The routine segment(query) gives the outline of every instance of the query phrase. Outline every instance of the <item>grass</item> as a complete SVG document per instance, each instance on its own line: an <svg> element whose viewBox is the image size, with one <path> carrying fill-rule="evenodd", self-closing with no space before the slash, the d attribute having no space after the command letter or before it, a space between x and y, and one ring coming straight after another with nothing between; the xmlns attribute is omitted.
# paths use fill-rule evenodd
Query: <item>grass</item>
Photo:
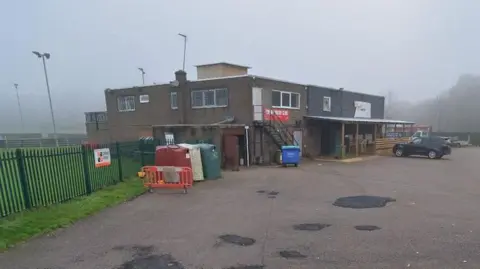
<svg viewBox="0 0 480 269"><path fill-rule="evenodd" d="M68 202L40 208L11 215L3 219L0 219L0 251L13 246L18 243L39 235L47 233L59 228L67 227L78 220L98 212L105 208L124 202L143 193L145 190L140 180L129 179L124 182L98 190L90 195L76 198Z"/></svg>

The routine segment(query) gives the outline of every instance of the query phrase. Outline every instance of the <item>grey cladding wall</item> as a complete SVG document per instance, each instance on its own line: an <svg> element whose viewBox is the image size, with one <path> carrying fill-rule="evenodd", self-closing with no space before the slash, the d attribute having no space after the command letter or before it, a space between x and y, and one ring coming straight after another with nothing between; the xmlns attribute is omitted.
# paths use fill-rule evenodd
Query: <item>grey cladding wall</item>
<svg viewBox="0 0 480 269"><path fill-rule="evenodd" d="M385 98L381 96L377 96L347 91L343 91L336 89L313 86L308 86L307 93L307 102L308 106L307 115L314 116L350 117L354 117L355 111L354 101L363 101L371 104L371 118L384 119L384 104ZM331 103L330 111L323 110L324 97L330 97Z"/></svg>

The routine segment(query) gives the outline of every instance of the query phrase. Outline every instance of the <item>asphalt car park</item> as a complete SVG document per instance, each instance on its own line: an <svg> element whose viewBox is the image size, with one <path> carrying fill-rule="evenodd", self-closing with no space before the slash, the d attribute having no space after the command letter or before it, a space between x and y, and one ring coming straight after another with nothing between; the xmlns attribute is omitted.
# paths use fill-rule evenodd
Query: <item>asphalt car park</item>
<svg viewBox="0 0 480 269"><path fill-rule="evenodd" d="M186 195L165 191L148 194L83 220L70 227L32 240L0 255L0 268L64 269L199 268L356 268L480 268L480 190L479 165L480 149L474 148L453 149L452 154L441 159L380 157L363 162L345 164L332 162L304 162L298 167L254 167L236 172L226 172L223 179L199 183ZM349 202L359 197L354 208L349 208ZM366 205L373 208L359 208Z"/></svg>

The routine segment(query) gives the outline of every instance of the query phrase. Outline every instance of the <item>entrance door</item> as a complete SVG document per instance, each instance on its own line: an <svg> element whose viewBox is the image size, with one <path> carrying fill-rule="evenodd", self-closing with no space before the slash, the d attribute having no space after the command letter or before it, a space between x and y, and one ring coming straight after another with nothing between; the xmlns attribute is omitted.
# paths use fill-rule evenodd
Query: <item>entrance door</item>
<svg viewBox="0 0 480 269"><path fill-rule="evenodd" d="M295 131L294 130L293 135L295 141L294 142L295 145L300 147L300 154L302 151L302 131Z"/></svg>
<svg viewBox="0 0 480 269"><path fill-rule="evenodd" d="M263 119L263 110L262 95L263 89L261 88L256 87L252 87L252 98L253 112L253 116L255 121L262 121Z"/></svg>

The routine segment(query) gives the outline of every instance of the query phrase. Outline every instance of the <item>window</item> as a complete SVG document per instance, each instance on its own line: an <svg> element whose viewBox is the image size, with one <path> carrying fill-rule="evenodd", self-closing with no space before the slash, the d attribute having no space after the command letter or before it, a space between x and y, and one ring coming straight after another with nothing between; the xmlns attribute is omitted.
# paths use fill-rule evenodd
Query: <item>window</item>
<svg viewBox="0 0 480 269"><path fill-rule="evenodd" d="M177 96L177 92L171 92L170 95L170 99L171 109L178 109Z"/></svg>
<svg viewBox="0 0 480 269"><path fill-rule="evenodd" d="M272 91L272 105L273 107L284 108L300 108L300 94L298 93L289 92L281 91L274 91L276 90Z"/></svg>
<svg viewBox="0 0 480 269"><path fill-rule="evenodd" d="M422 143L422 139L420 138L416 138L411 142L414 144L421 144Z"/></svg>
<svg viewBox="0 0 480 269"><path fill-rule="evenodd" d="M192 106L194 108L201 108L220 107L224 107L228 105L228 91L225 87L221 89L196 90L191 92Z"/></svg>
<svg viewBox="0 0 480 269"><path fill-rule="evenodd" d="M323 98L323 111L330 112L331 112L331 97L325 96Z"/></svg>
<svg viewBox="0 0 480 269"><path fill-rule="evenodd" d="M99 112L94 114L96 114L96 121L101 123L102 122L106 122L107 120L107 116L106 112Z"/></svg>
<svg viewBox="0 0 480 269"><path fill-rule="evenodd" d="M135 111L135 96L119 96L117 100L118 110L120 112Z"/></svg>
<svg viewBox="0 0 480 269"><path fill-rule="evenodd" d="M281 106L281 93L278 91L273 91L272 94L272 106Z"/></svg>
<svg viewBox="0 0 480 269"><path fill-rule="evenodd" d="M149 95L140 95L139 98L139 102L142 103L149 103Z"/></svg>

